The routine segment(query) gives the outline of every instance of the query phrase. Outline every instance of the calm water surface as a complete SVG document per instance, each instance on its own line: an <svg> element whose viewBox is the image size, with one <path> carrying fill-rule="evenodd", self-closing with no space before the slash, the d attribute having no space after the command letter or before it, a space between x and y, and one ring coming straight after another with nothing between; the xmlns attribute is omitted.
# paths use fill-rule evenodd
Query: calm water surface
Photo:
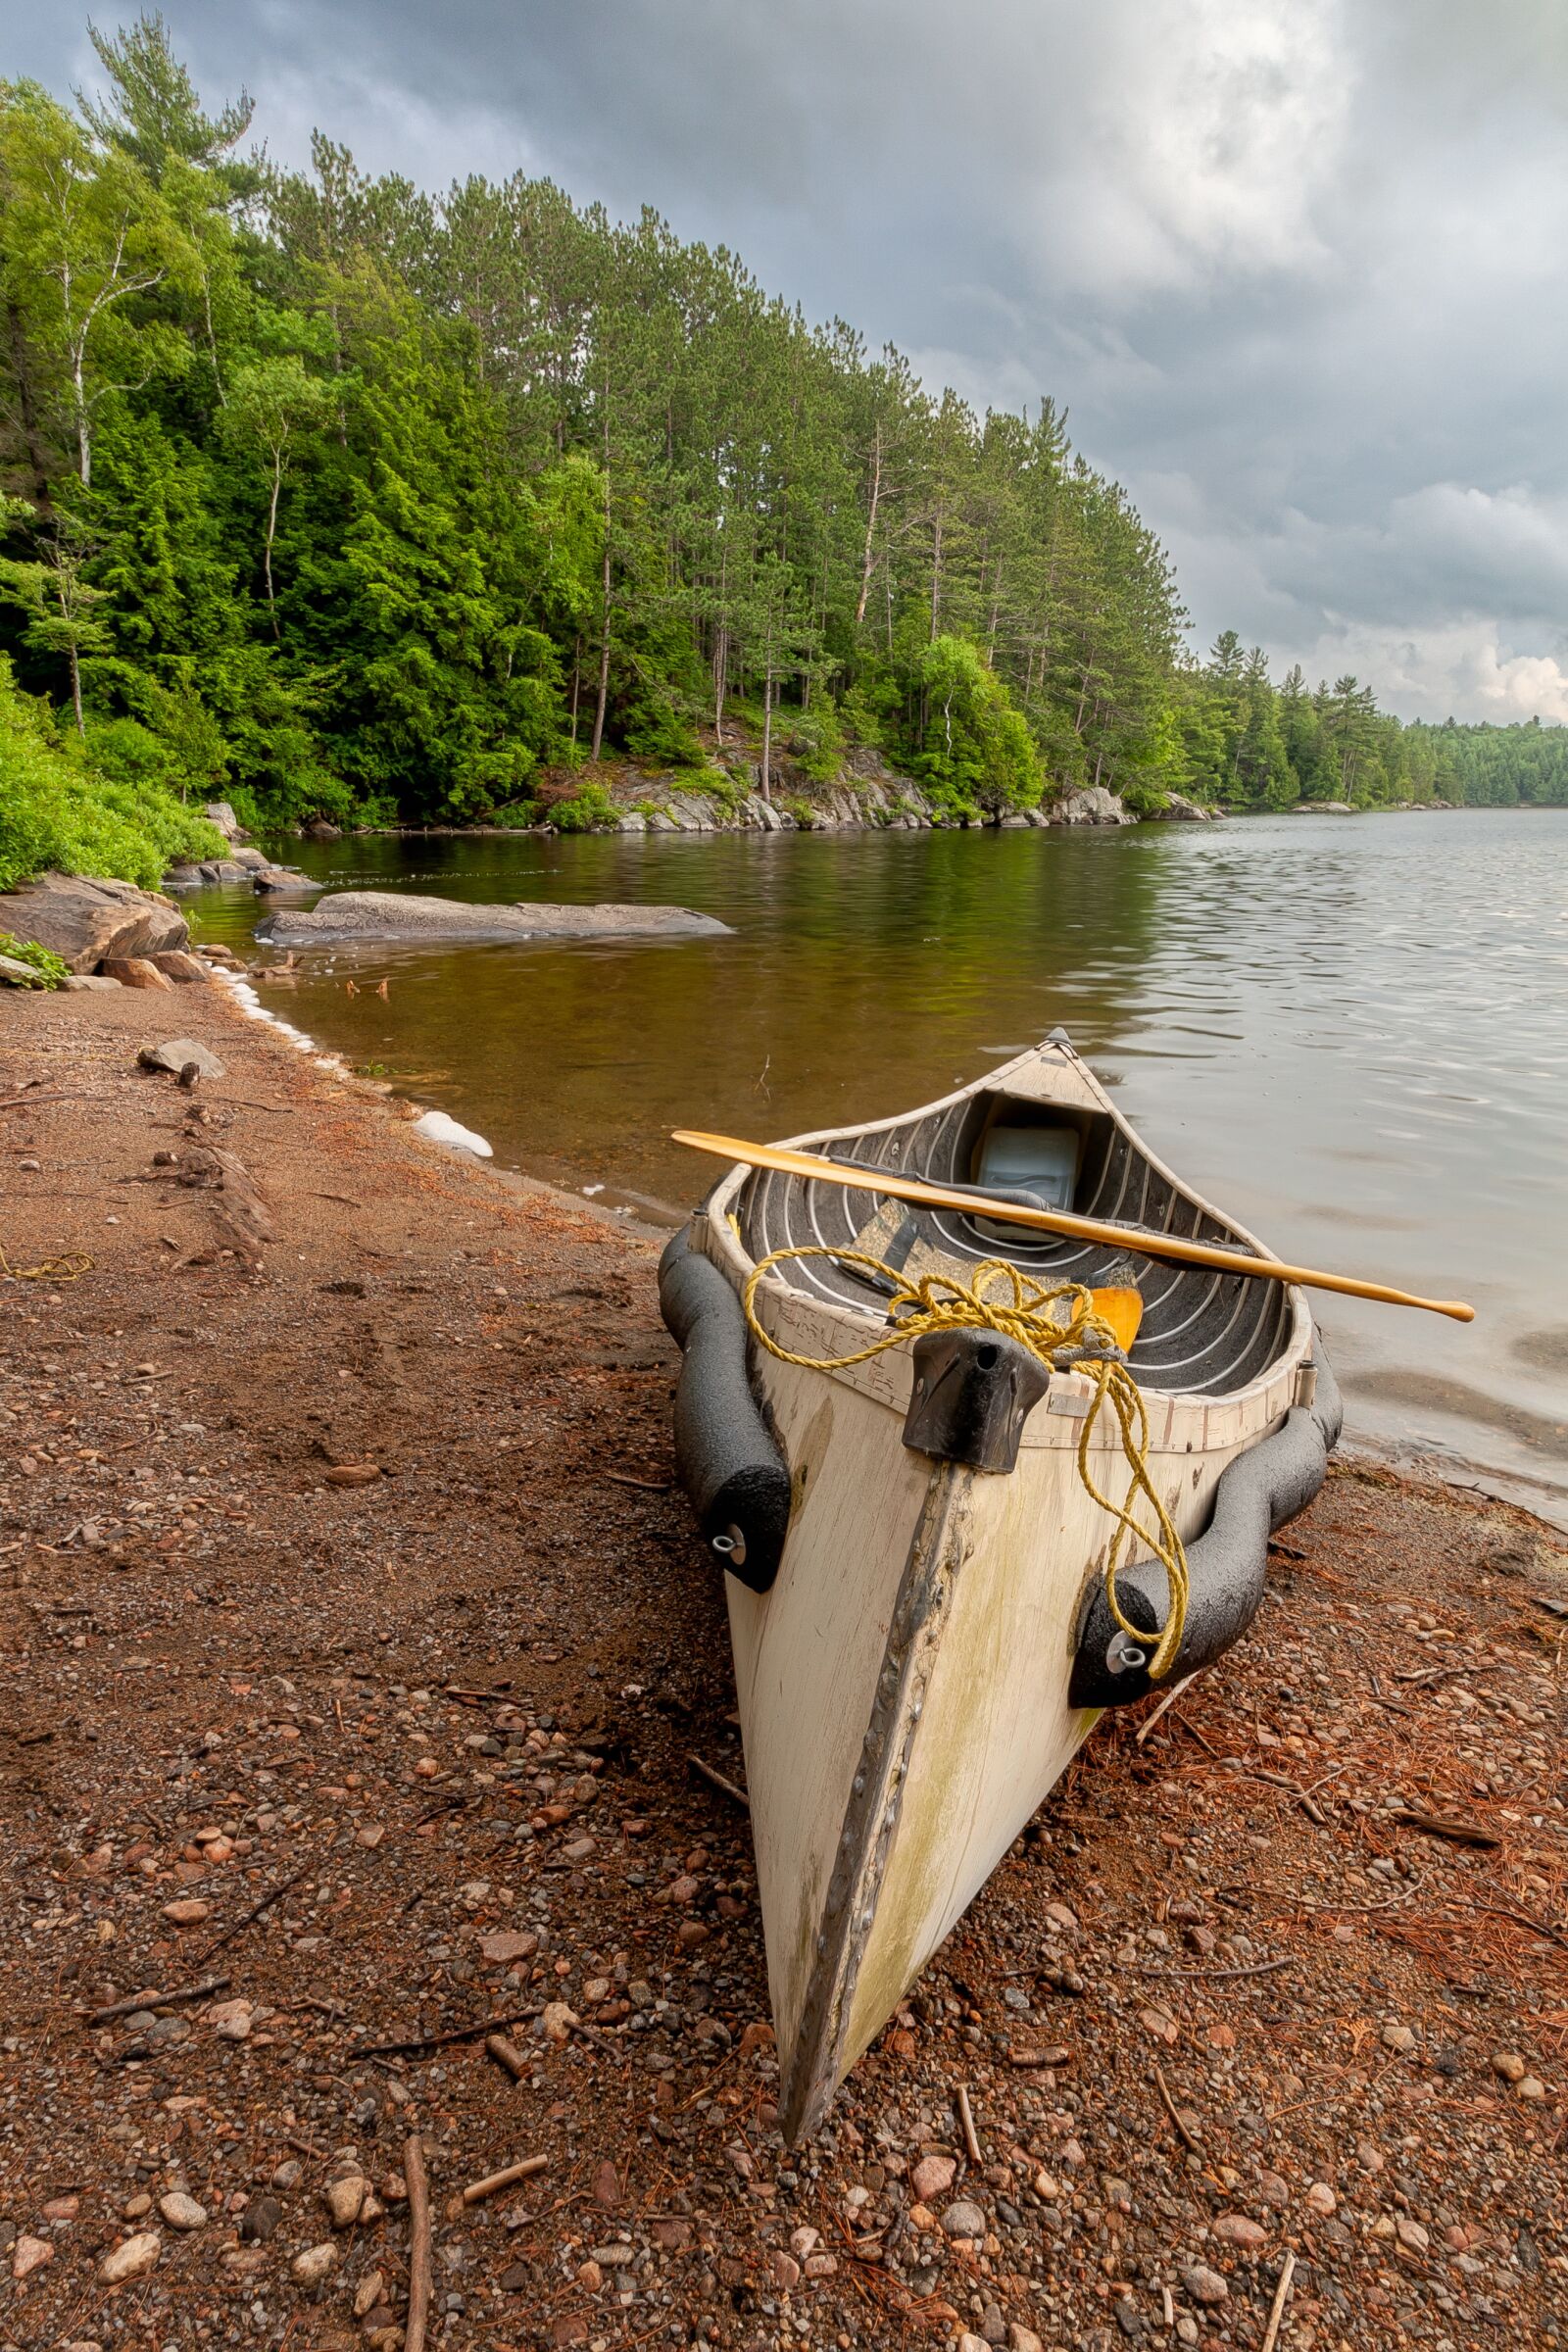
<svg viewBox="0 0 1568 2352"><path fill-rule="evenodd" d="M1568 812L1477 811L1445 816L1282 817L1119 832L355 840L286 853L332 886L397 887L474 900L675 901L721 916L735 936L688 942L322 951L291 981L263 985L266 1003L361 1066L373 1064L491 1139L500 1159L557 1182L685 1204L705 1188L711 1170L664 1140L675 1123L768 1137L897 1112L949 1090L1063 1023L1159 1153L1285 1255L1476 1303L1475 1326L1324 1298L1318 1311L1348 1396L1353 1437L1451 1455L1540 1487L1554 1517L1568 1500ZM199 908L206 934L247 944L256 903L208 893ZM364 987L390 977L384 1003Z"/></svg>

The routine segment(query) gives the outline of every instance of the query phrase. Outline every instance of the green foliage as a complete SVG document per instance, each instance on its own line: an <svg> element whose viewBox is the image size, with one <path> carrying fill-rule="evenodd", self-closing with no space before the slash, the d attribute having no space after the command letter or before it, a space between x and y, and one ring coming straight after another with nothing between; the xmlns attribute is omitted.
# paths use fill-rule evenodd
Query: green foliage
<svg viewBox="0 0 1568 2352"><path fill-rule="evenodd" d="M17 690L10 662L0 655L0 890L48 867L88 875L121 878L155 888L168 866L177 859L222 856L222 839L206 820L192 816L154 775L111 774L92 764L77 737L59 733L47 709Z"/></svg>
<svg viewBox="0 0 1568 2352"><path fill-rule="evenodd" d="M42 989L57 989L71 973L71 966L66 959L38 943L20 939L0 929L0 955L30 967L37 976L32 985ZM17 982L13 985L29 986L27 982Z"/></svg>
<svg viewBox="0 0 1568 2352"><path fill-rule="evenodd" d="M108 792L92 856L146 858L147 826L122 811L225 793L259 829L310 815L448 821L535 808L544 776L619 755L712 781L702 745L758 760L767 791L781 763L827 785L853 743L907 762L950 814L1016 808L1076 785L1103 784L1150 809L1170 790L1258 810L1313 799L1568 802L1568 743L1559 729L1399 728L1357 681L1274 683L1232 631L1195 662L1169 559L1121 490L1074 453L1055 406L979 416L951 391L926 391L905 360L769 299L730 252L681 244L652 212L621 224L538 179L468 180L434 199L396 174L374 179L320 132L305 172L235 160L252 115L245 94L210 110L154 15L112 36L92 32L105 87L73 109L32 83L0 84L0 640L22 689L68 713L75 793ZM564 801L568 822L605 822L591 785Z"/></svg>
<svg viewBox="0 0 1568 2352"><path fill-rule="evenodd" d="M939 634L926 649L916 666L919 694L917 717L911 735L909 765L936 802L956 814L1025 808L1039 802L1042 784L1040 761L1025 718L1012 705L1004 685L985 663L976 646L954 634Z"/></svg>
<svg viewBox="0 0 1568 2352"><path fill-rule="evenodd" d="M560 831L570 833L585 832L615 825L618 821L619 811L604 785L592 778L585 781L574 796L555 803L549 810L550 822Z"/></svg>

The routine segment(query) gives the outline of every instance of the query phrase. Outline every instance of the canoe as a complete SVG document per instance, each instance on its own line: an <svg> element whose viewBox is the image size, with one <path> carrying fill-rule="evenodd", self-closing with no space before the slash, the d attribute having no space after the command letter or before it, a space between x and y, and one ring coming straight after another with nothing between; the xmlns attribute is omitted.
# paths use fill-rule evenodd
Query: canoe
<svg viewBox="0 0 1568 2352"><path fill-rule="evenodd" d="M876 1168L1267 1256L1259 1243L1162 1165L1061 1033L941 1101L896 1118L792 1140L869 1173L864 1190L736 1164L666 1250L660 1276L664 1318L684 1350L675 1407L677 1466L712 1556L723 1563L781 2085L780 2124L793 2143L814 2131L838 2086L1033 1815L1106 1707L1145 1696L1172 1594L1164 1567L1135 1551L1117 1571L1114 1614L1104 1585L1114 1522L1082 1481L1120 1503L1131 1480L1112 1413L1099 1413L1081 1466L1080 1443L1098 1383L1096 1362L1053 1364L991 1330L906 1339L856 1363L831 1362L887 1339L894 1283L931 1272L955 1282L1001 1257L1034 1282L1136 1294L1142 1316L1126 1361L1148 1413L1147 1474L1186 1548L1186 1620L1159 1688L1210 1661L1245 1632L1261 1598L1269 1536L1315 1494L1340 1427L1338 1394L1299 1288L886 1199L874 1187Z"/></svg>

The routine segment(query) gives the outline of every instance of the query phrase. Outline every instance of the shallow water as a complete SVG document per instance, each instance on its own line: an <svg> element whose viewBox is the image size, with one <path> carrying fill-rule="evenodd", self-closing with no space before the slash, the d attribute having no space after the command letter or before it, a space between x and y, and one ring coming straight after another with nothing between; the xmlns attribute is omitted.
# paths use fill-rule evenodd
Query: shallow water
<svg viewBox="0 0 1568 2352"><path fill-rule="evenodd" d="M470 899L671 900L720 915L735 936L683 942L328 951L306 956L298 979L262 988L270 1008L490 1138L499 1159L557 1182L682 1205L705 1190L712 1170L665 1140L676 1123L770 1138L895 1112L941 1094L1063 1023L1160 1155L1285 1255L1477 1305L1474 1326L1324 1297L1319 1315L1347 1395L1350 1435L1388 1446L1440 1451L1568 1496L1568 811L1474 811L1433 816L1283 817L1120 831L356 840L281 852L334 886L399 887ZM259 909L245 894L208 893L195 906L206 935L245 945Z"/></svg>

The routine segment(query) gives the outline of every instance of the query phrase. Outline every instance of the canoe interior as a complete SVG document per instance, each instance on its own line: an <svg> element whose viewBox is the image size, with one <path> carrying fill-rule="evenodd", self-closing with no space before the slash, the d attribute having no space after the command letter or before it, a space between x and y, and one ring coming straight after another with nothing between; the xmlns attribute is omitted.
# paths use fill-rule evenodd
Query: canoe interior
<svg viewBox="0 0 1568 2352"><path fill-rule="evenodd" d="M951 1258L976 1263L1000 1255L1042 1282L1121 1283L1131 1274L1144 1299L1143 1323L1129 1360L1144 1388L1217 1398L1250 1387L1284 1356L1291 1345L1294 1311L1284 1284L1175 1264L1015 1227L1004 1242L984 1232L963 1212L909 1207L922 1241ZM1253 1252L1253 1244L1170 1179L1111 1110L1015 1093L1003 1084L978 1088L900 1122L817 1141L812 1148L845 1164L890 1168L937 1184L975 1182L983 1141L993 1126L1073 1128L1080 1140L1073 1213ZM754 1262L781 1248L816 1244L850 1249L876 1214L884 1197L760 1169L744 1184L734 1201L742 1244ZM885 1300L873 1284L828 1258L786 1261L767 1278L882 1324Z"/></svg>

